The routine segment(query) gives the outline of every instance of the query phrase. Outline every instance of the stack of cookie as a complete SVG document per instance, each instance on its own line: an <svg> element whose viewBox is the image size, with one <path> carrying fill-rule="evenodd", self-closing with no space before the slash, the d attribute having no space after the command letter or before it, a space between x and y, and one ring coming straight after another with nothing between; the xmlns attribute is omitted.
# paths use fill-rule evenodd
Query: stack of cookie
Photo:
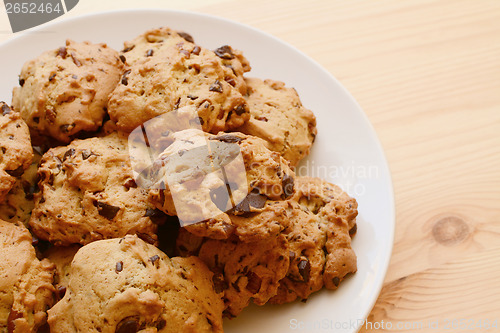
<svg viewBox="0 0 500 333"><path fill-rule="evenodd" d="M250 304L281 304L306 299L321 288L336 289L347 274L356 272L356 258L350 243L356 229L357 202L338 187L320 179L296 176L293 169L308 154L316 135L315 116L302 105L296 91L277 81L246 77L251 65L241 52L226 45L211 51L195 43L191 35L166 28L153 29L126 43L120 53L103 44L71 41L26 63L20 73L19 86L13 89L12 107L2 102L0 120L0 252L2 256L0 279L0 332L206 332L222 332L222 317L234 318ZM138 144L134 133L144 134L144 145ZM185 124L181 118L188 113L189 119ZM173 115L168 121L152 122Z"/></svg>

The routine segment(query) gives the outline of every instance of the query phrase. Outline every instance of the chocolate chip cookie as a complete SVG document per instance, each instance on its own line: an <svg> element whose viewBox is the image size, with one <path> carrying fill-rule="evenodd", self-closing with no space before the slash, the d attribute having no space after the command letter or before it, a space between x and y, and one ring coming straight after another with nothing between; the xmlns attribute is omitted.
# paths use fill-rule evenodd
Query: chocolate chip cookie
<svg viewBox="0 0 500 333"><path fill-rule="evenodd" d="M156 234L157 224L162 222L162 215L148 201L148 194L146 190L137 187L132 173L126 135L113 133L104 137L96 137L83 140L74 140L70 145L53 148L43 155L38 171L40 192L35 193L35 207L32 213L29 224L36 235L57 245L68 245L74 243L86 244L93 241L107 238L122 237L127 234L136 234L151 243L156 243Z"/></svg>
<svg viewBox="0 0 500 333"><path fill-rule="evenodd" d="M80 248L80 245L73 245L65 247L57 246L53 246L43 253L43 256L53 263L55 267L54 282L53 282L55 289L55 300L58 301L63 298L66 292L70 277L70 271L71 263L75 255Z"/></svg>
<svg viewBox="0 0 500 333"><path fill-rule="evenodd" d="M37 259L34 247L32 245L32 237L28 230L20 223L12 223L0 220L0 255L2 259L0 265L0 332L11 332L16 333L35 332L46 323L46 310L53 305L53 293L54 289L52 284L54 271L54 265L45 259L41 261Z"/></svg>
<svg viewBox="0 0 500 333"><path fill-rule="evenodd" d="M222 332L222 318L223 304L220 294L215 293L212 279L213 275L199 258L169 258L155 247L146 243L133 234L120 239L97 241L82 247L75 256L71 264L69 281L64 298L48 311L49 316L48 321L52 332L157 332L167 333L192 332Z"/></svg>
<svg viewBox="0 0 500 333"><path fill-rule="evenodd" d="M33 157L31 165L24 172L20 177L17 177L13 187L6 196L4 202L0 204L0 219L11 222L15 222L17 221L21 222L27 227L34 205L34 193L38 190L37 181L37 174L38 164L42 156L35 150L33 150Z"/></svg>
<svg viewBox="0 0 500 333"><path fill-rule="evenodd" d="M314 114L303 106L299 97L295 89L286 87L284 83L268 79L264 80L253 78L246 78L247 90L246 100L249 108L251 117L243 126L237 129L238 131L259 137L265 140L269 149L278 152L294 166L302 159L308 155L317 133L316 126L316 120Z"/></svg>
<svg viewBox="0 0 500 333"><path fill-rule="evenodd" d="M199 237L189 233L185 229L181 229L177 242L178 251L183 256L196 255L206 264L214 274L213 280L217 291L224 292L225 316L231 318L237 316L253 300L254 304L264 305L271 297L275 296L280 285L280 280L284 278L287 273L289 265L289 252L287 238L282 235L263 241L243 243L234 236L226 240L216 240Z"/></svg>
<svg viewBox="0 0 500 333"><path fill-rule="evenodd" d="M248 62L239 51L233 49L229 46L225 46L213 52L195 44L190 36L184 33L179 33L167 28L162 28L149 31L129 42L125 42L125 48L121 54L128 66L121 79L120 83L112 93L109 100L109 115L120 130L130 132L148 120L187 105L195 105L203 131L215 133L222 130L233 129L242 125L249 117L248 108L244 97L246 86L242 74L250 69Z"/></svg>
<svg viewBox="0 0 500 333"><path fill-rule="evenodd" d="M290 302L297 298L306 299L314 292L320 290L323 286L329 289L336 289L341 281L350 273L356 272L356 256L351 247L351 237L348 231L353 230L357 213L357 203L338 187L318 178L296 177L296 193L289 201L293 208L289 211L290 225L283 233L288 240L290 253L289 252L290 266L286 276L280 283L277 295L271 299L270 303L280 304Z"/></svg>
<svg viewBox="0 0 500 333"><path fill-rule="evenodd" d="M22 117L32 129L66 143L83 131L96 131L101 125L107 109L108 96L114 89L120 80L123 70L123 64L120 60L118 52L110 48L105 44L93 44L89 42L78 43L67 39L65 46L46 52L25 64L22 69L19 78L19 87L14 88L12 103L15 110L20 112Z"/></svg>
<svg viewBox="0 0 500 333"><path fill-rule="evenodd" d="M172 139L170 144L149 169L144 169L142 175L146 180L139 183L151 182L150 199L158 209L170 215L178 215L181 222L189 231L197 235L217 239L224 239L235 233L242 241L254 241L271 236L276 236L287 224L286 213L282 206L284 200L293 194L295 173L289 168L288 163L277 153L267 149L261 139L239 133L213 135L192 129L169 134Z"/></svg>

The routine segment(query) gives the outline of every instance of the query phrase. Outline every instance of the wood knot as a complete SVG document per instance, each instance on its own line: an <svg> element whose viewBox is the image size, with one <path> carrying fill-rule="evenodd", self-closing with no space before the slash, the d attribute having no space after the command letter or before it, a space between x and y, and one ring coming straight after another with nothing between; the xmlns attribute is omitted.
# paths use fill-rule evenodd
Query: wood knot
<svg viewBox="0 0 500 333"><path fill-rule="evenodd" d="M458 217L454 216L449 216L441 219L436 222L433 227L432 232L434 239L439 243L443 245L450 246L455 245L460 243L467 238L470 232L468 224L462 219Z"/></svg>

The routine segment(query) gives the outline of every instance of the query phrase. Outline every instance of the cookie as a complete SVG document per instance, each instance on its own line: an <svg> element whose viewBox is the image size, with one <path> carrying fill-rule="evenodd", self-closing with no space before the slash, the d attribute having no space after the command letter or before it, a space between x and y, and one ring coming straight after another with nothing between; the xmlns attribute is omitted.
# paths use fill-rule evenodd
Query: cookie
<svg viewBox="0 0 500 333"><path fill-rule="evenodd" d="M289 265L289 252L287 238L283 235L263 241L244 243L240 241L234 236L226 240L215 240L198 237L189 233L182 228L176 244L181 255L197 255L214 273L214 282L216 291L224 292L224 301L225 305L224 316L231 318L237 316L253 300L254 304L264 305L271 297L275 296L280 285L280 280L284 278L287 273Z"/></svg>
<svg viewBox="0 0 500 333"><path fill-rule="evenodd" d="M316 126L316 120L314 114L303 106L295 89L286 87L283 82L271 80L263 80L255 78L245 78L248 90L246 99L250 112L250 119L241 127L237 129L237 131L256 136L265 140L269 149L280 153L283 157L289 161L292 166L296 166L301 159L308 155L317 133Z"/></svg>
<svg viewBox="0 0 500 333"><path fill-rule="evenodd" d="M114 89L120 80L123 70L123 64L120 60L118 52L110 48L105 44L93 44L89 42L78 43L67 39L65 46L44 53L38 57L24 64L19 77L19 87L14 88L12 102L14 109L20 112L22 117L32 129L66 143L83 131L96 131L102 124L106 112L108 96Z"/></svg>
<svg viewBox="0 0 500 333"><path fill-rule="evenodd" d="M282 206L282 201L293 194L294 172L289 168L288 163L277 153L267 149L261 139L237 133L213 135L192 129L168 134L172 141L149 169L144 169L141 176L151 183L150 199L157 208L169 215L177 215L185 227L191 232L199 236L217 239L225 239L234 234L244 241L254 241L278 234L287 224L286 213ZM250 218L238 218L243 215Z"/></svg>
<svg viewBox="0 0 500 333"><path fill-rule="evenodd" d="M239 51L233 49L229 46L225 46L213 52L193 43L191 38L167 28L161 28L149 31L129 42L125 42L125 48L121 54L128 66L119 84L110 96L108 109L110 117L120 130L130 132L148 120L188 105L192 105L196 108L200 124L204 131L215 133L240 126L249 119L248 107L243 96L246 92L246 85L242 76L244 72L250 70L248 62Z"/></svg>
<svg viewBox="0 0 500 333"><path fill-rule="evenodd" d="M33 150L33 157L31 165L24 172L20 177L16 177L15 183L13 187L7 195L3 203L0 203L0 219L10 222L20 221L27 227L34 205L34 193L38 190L37 183L37 174L38 164L42 156L35 150Z"/></svg>
<svg viewBox="0 0 500 333"><path fill-rule="evenodd" d="M48 321L52 332L122 332L222 332L222 317L223 305L220 294L215 293L212 278L212 274L198 258L169 258L155 247L146 243L133 234L121 239L116 239L97 241L82 247L75 256L71 264L69 281L64 298L48 311Z"/></svg>
<svg viewBox="0 0 500 333"><path fill-rule="evenodd" d="M33 152L28 128L26 124L21 118L19 113L15 112L4 102L0 102L0 203L5 201L7 194L14 186L16 182L16 177L22 176L25 170L30 166L33 156Z"/></svg>
<svg viewBox="0 0 500 333"><path fill-rule="evenodd" d="M21 224L7 222L0 219L0 255L2 259L0 263L0 332L11 332L16 333L35 332L46 323L46 310L53 305L53 293L54 289L52 284L54 271L54 265L45 259L40 262L36 256L35 250L32 244L32 237L28 230Z"/></svg>
<svg viewBox="0 0 500 333"><path fill-rule="evenodd" d="M156 224L163 222L163 214L155 209L148 201L148 192L144 189L138 188L133 178L126 136L119 133L113 133L104 137L96 137L83 140L74 140L70 145L53 148L43 155L38 172L40 192L35 193L35 205L29 223L34 233L40 238L58 245L67 245L75 243L84 244L97 240L109 238L122 237L128 234L137 234L151 243L156 243Z"/></svg>
<svg viewBox="0 0 500 333"><path fill-rule="evenodd" d="M293 301L298 298L306 299L314 292L320 290L323 286L329 289L336 289L341 281L349 274L356 272L356 256L351 247L351 239L349 232L355 224L355 218L357 214L357 205L356 201L343 192L339 187L317 178L296 177L296 193L289 201L293 208L289 211L290 225L283 233L288 240L290 253L289 254L290 266L285 278L281 281L277 295L270 299L270 303L281 304Z"/></svg>
<svg viewBox="0 0 500 333"><path fill-rule="evenodd" d="M73 245L65 247L57 246L53 246L43 253L43 256L55 265L54 285L55 289L55 296L56 302L63 298L66 292L69 281L70 275L70 271L71 263L75 255L80 248L80 245Z"/></svg>

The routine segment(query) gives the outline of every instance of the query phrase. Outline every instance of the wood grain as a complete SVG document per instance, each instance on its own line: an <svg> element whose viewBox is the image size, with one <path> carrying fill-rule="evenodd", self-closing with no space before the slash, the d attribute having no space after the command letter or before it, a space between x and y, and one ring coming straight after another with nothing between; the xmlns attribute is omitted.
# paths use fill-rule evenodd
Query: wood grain
<svg viewBox="0 0 500 333"><path fill-rule="evenodd" d="M361 105L373 124L385 149L393 177L396 199L397 223L394 251L385 285L369 318L371 322L387 321L408 323L422 321L466 318L500 320L500 198L500 0L383 0L379 1L281 0L220 0L194 1L124 0L119 3L122 8L146 7L187 9L233 19L273 34L295 46L316 60L341 81ZM68 16L116 8L118 3L111 1L84 0ZM470 330L452 329L447 332L500 332L499 328ZM424 327L420 330L407 329L403 331L433 332L444 331ZM6 40L12 37L2 33L0 40ZM7 29L3 20L0 30Z"/></svg>

